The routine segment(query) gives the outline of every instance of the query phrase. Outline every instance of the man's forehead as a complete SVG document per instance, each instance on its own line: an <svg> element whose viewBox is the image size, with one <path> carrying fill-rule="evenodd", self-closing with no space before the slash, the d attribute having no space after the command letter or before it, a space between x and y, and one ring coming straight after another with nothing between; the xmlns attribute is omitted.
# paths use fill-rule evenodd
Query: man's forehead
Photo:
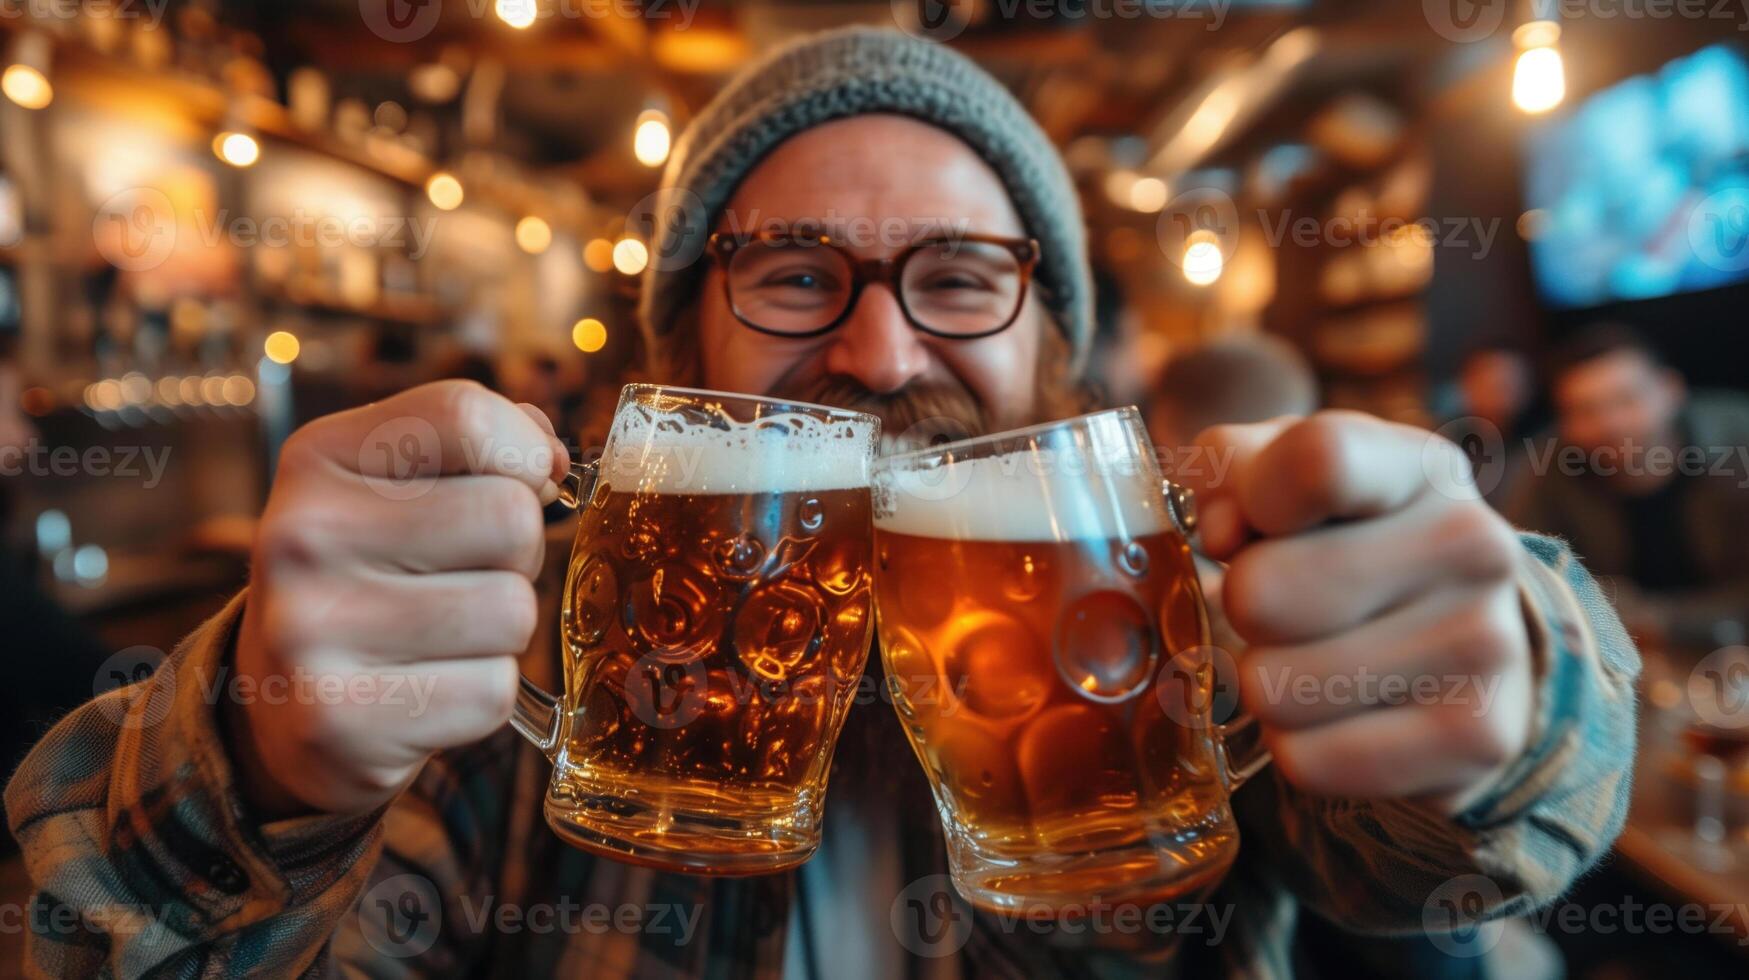
<svg viewBox="0 0 1749 980"><path fill-rule="evenodd" d="M771 224L809 224L827 234L844 234L857 222L905 220L928 232L945 227L987 234L1017 236L1023 233L1020 218L999 175L968 145L943 129L907 117L877 114L832 121L799 133L782 143L748 173L730 200L723 220L740 225L730 231L770 230Z"/></svg>

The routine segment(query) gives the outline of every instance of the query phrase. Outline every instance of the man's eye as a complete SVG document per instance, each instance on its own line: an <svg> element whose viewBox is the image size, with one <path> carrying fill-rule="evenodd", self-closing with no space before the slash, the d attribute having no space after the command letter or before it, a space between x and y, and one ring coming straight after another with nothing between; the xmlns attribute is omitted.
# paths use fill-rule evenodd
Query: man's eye
<svg viewBox="0 0 1749 980"><path fill-rule="evenodd" d="M991 284L981 277L965 273L942 273L932 277L922 284L925 289L939 291L966 290L988 290L992 288Z"/></svg>
<svg viewBox="0 0 1749 980"><path fill-rule="evenodd" d="M774 272L764 277L760 283L762 288L785 288L805 290L834 289L834 284L824 275L816 271L808 270L791 270L782 272Z"/></svg>

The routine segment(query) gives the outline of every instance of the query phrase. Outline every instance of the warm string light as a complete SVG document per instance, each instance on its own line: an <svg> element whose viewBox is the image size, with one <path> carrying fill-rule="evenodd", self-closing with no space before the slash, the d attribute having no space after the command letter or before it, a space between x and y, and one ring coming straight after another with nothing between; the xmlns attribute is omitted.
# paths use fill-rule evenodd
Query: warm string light
<svg viewBox="0 0 1749 980"><path fill-rule="evenodd" d="M461 206L465 198L463 186L457 178L446 171L439 171L431 176L426 185L427 195L432 204L441 210L451 211Z"/></svg>
<svg viewBox="0 0 1749 980"><path fill-rule="evenodd" d="M1550 20L1538 20L1521 25L1513 34L1514 43L1520 50L1514 66L1512 85L1512 100L1521 111L1533 114L1545 112L1559 105L1565 97L1564 63L1557 45L1560 35L1559 25Z"/></svg>
<svg viewBox="0 0 1749 980"><path fill-rule="evenodd" d="M1212 231L1203 229L1192 233L1186 240L1186 247L1182 262L1182 270L1188 282L1199 287L1210 285L1219 279L1224 269L1224 258L1218 239Z"/></svg>
<svg viewBox="0 0 1749 980"><path fill-rule="evenodd" d="M640 274L648 264L648 250L643 242L635 238L628 237L620 240L613 248L612 256L615 268L624 275L630 276Z"/></svg>
<svg viewBox="0 0 1749 980"><path fill-rule="evenodd" d="M259 142L253 137L245 133L228 131L219 133L214 139L213 148L216 156L229 165L239 168L247 168L253 166L260 159L261 151Z"/></svg>
<svg viewBox="0 0 1749 980"><path fill-rule="evenodd" d="M607 332L604 322L590 316L579 321L573 326L572 339L575 346L584 353L595 353L603 349L607 340Z"/></svg>
<svg viewBox="0 0 1749 980"><path fill-rule="evenodd" d="M537 16L536 0L495 0L495 10L497 15L506 25L522 31L533 25Z"/></svg>
<svg viewBox="0 0 1749 980"><path fill-rule="evenodd" d="M528 254L537 255L546 251L552 243L553 235L550 225L540 217L531 215L523 218L516 226L515 237L520 248Z"/></svg>
<svg viewBox="0 0 1749 980"><path fill-rule="evenodd" d="M634 133L634 152L637 159L647 167L660 167L668 158L671 148L671 131L668 117L662 111L651 109L640 114Z"/></svg>
<svg viewBox="0 0 1749 980"><path fill-rule="evenodd" d="M7 67L0 77L0 89L6 97L21 107L32 110L39 110L47 107L53 100L54 94L52 86L42 72L35 68L24 64L14 64Z"/></svg>

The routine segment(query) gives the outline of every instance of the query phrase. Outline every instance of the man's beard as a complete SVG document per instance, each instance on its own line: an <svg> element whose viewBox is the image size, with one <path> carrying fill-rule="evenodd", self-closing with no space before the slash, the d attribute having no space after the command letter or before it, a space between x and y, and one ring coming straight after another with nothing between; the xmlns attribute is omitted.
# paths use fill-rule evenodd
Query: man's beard
<svg viewBox="0 0 1749 980"><path fill-rule="evenodd" d="M847 376L828 375L800 383L780 385L775 396L872 414L882 420L882 452L901 452L985 434L990 428L985 412L974 395L959 383L919 382L891 394L875 393Z"/></svg>

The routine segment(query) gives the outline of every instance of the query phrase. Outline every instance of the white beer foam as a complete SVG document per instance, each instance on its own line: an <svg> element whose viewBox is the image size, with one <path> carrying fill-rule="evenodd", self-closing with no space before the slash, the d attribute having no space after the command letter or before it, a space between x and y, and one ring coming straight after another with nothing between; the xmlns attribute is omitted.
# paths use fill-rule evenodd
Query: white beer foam
<svg viewBox="0 0 1749 980"><path fill-rule="evenodd" d="M1159 479L1135 460L1102 460L1082 454L1053 454L1027 451L948 463L930 469L894 468L880 478L874 524L883 531L948 540L1031 542L1123 539L1155 533L1172 527Z"/></svg>
<svg viewBox="0 0 1749 980"><path fill-rule="evenodd" d="M750 423L730 422L724 428L639 405L616 418L601 465L601 479L615 487L647 493L694 494L799 493L867 487L869 459L878 424L867 419L826 419L794 413L778 413Z"/></svg>

